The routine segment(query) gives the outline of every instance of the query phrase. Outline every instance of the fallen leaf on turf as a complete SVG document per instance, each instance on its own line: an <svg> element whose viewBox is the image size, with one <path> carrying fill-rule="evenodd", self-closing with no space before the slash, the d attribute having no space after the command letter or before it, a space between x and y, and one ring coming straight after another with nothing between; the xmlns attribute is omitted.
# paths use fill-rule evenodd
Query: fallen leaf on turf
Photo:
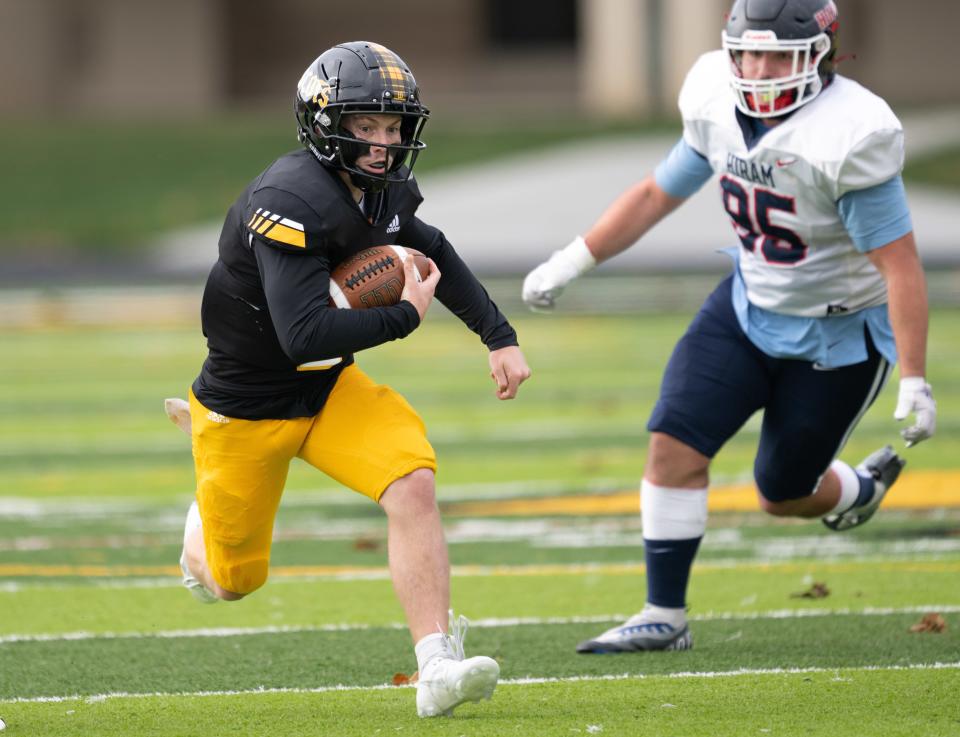
<svg viewBox="0 0 960 737"><path fill-rule="evenodd" d="M807 591L791 593L791 598L808 598L815 599L824 598L830 595L830 591L826 584L821 582L814 582L811 587Z"/></svg>
<svg viewBox="0 0 960 737"><path fill-rule="evenodd" d="M380 549L382 543L377 539L373 538L359 537L354 540L353 545L354 549L360 551L376 551Z"/></svg>
<svg viewBox="0 0 960 737"><path fill-rule="evenodd" d="M941 633L947 630L947 624L943 617L938 613L928 613L923 616L920 622L911 626L909 631L915 633L923 633L927 632L934 633Z"/></svg>
<svg viewBox="0 0 960 737"><path fill-rule="evenodd" d="M393 685L398 686L415 684L418 679L418 670L409 676L403 673L396 673L393 677L392 681Z"/></svg>

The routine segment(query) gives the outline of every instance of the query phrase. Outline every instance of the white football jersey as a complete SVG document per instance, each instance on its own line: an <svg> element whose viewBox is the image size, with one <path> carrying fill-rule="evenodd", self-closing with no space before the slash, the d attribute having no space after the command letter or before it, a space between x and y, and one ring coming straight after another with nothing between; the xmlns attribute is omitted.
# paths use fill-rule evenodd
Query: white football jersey
<svg viewBox="0 0 960 737"><path fill-rule="evenodd" d="M815 99L769 130L749 151L737 117L734 96L728 82L729 62L724 50L703 54L688 74L678 99L687 143L708 159L712 168L719 176L723 202L741 242L740 267L750 302L762 308L785 314L814 317L850 312L887 302L885 282L865 254L857 251L840 218L837 202L845 193L884 183L900 173L904 158L903 132L900 122L883 100L855 82L839 75Z"/></svg>

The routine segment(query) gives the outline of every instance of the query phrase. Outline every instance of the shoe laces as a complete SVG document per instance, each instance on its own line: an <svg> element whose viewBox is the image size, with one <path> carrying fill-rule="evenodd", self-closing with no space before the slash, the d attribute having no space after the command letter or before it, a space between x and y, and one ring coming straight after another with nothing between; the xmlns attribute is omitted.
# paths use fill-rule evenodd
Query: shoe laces
<svg viewBox="0 0 960 737"><path fill-rule="evenodd" d="M469 620L463 615L455 616L453 610L449 608L448 613L448 631L444 635L445 643L455 659L461 661L465 658L464 643L465 638L469 625ZM443 630L438 623L438 629L443 635Z"/></svg>
<svg viewBox="0 0 960 737"><path fill-rule="evenodd" d="M443 627L437 622L437 628L443 639L444 645L444 651L435 655L421 671L418 685L431 686L438 684L446 685L442 670L438 671L436 667L444 660L454 660L462 663L465 657L463 642L470 622L462 615L455 617L452 608L448 612L448 632L444 632Z"/></svg>

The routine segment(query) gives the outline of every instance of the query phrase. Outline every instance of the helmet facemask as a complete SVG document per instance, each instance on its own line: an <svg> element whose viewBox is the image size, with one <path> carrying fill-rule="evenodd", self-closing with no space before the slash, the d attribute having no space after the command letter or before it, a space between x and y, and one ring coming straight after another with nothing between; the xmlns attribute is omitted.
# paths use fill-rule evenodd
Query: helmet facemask
<svg viewBox="0 0 960 737"><path fill-rule="evenodd" d="M307 146L322 162L349 173L351 180L361 191L375 193L383 190L387 185L406 181L419 154L426 146L420 137L428 115L422 108L406 110L401 106L345 105L333 105L314 115L314 135L306 142ZM359 114L400 116L401 139L399 143L391 144L366 142L354 135L344 125L348 116ZM360 168L357 163L358 159L369 152L371 147L386 149L388 166L379 174ZM306 136L301 131L301 140Z"/></svg>
<svg viewBox="0 0 960 737"><path fill-rule="evenodd" d="M825 71L834 50L833 40L828 33L824 32L810 38L794 39L779 39L772 30L748 30L738 37L723 32L723 48L728 52L731 72L730 83L735 93L737 108L746 115L758 118L770 118L783 116L797 109L817 96L824 87ZM792 68L790 74L774 79L744 79L742 68L742 56L745 51L774 53L781 52L792 54Z"/></svg>

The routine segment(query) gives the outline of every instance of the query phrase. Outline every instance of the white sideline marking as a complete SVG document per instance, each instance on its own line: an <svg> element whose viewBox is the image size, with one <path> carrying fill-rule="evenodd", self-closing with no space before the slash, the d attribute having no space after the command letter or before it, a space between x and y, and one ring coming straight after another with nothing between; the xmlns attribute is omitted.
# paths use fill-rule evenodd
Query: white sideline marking
<svg viewBox="0 0 960 737"><path fill-rule="evenodd" d="M381 625L340 623L323 625L201 628L150 632L107 632L99 633L84 631L65 633L0 635L0 645L21 642L39 642L129 639L173 639L197 637L224 637L278 634L324 632L343 632L373 630L406 630L406 624L394 622ZM830 609L772 610L760 612L708 612L690 617L690 621L772 620L837 616L886 616L904 614L947 613L960 613L960 605L931 604L924 606L914 606L899 608ZM630 615L622 614L607 614L594 616L491 618L470 620L470 626L477 628L500 628L520 626L615 623L626 620Z"/></svg>
<svg viewBox="0 0 960 737"><path fill-rule="evenodd" d="M562 677L532 677L501 680L499 686L516 686L540 684L609 681L732 677L758 675L792 675L848 672L873 672L960 669L960 662L936 663L927 664L840 667L834 668L811 667L807 668L745 669L713 672L687 672L651 675L639 674L628 674ZM309 694L348 691L376 691L415 687L411 685L397 686L390 684L381 684L369 686L340 685L309 688L262 688L247 690L206 691L192 692L161 692L141 693L115 692L85 696L77 694L65 696L18 697L11 699L0 699L0 703L59 703L73 701L83 701L87 703L99 703L108 699L166 697L172 696L189 697L231 696L265 694Z"/></svg>

